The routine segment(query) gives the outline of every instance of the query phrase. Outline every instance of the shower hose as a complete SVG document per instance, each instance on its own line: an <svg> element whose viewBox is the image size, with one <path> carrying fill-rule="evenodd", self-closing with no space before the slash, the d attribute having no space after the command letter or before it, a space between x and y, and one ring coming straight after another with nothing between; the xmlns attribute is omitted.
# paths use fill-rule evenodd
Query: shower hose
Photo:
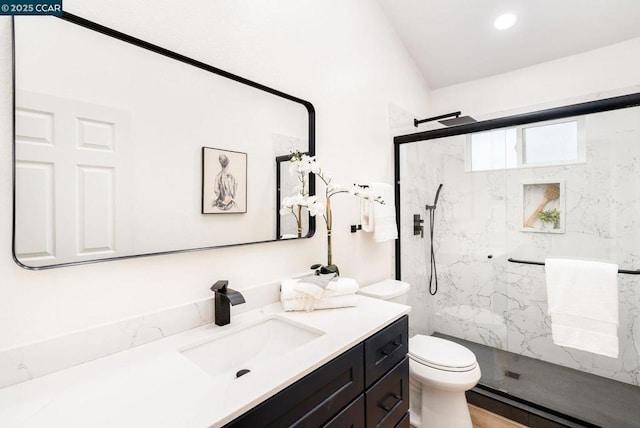
<svg viewBox="0 0 640 428"><path fill-rule="evenodd" d="M438 290L438 282L434 246L435 213L435 212L440 192L444 184L440 183L437 189L433 205L426 205L426 208L429 213L429 223L430 231L429 229L430 245L430 266L429 289L429 293L434 296Z"/></svg>
<svg viewBox="0 0 640 428"><path fill-rule="evenodd" d="M429 293L434 296L438 290L438 282L436 266L434 247L434 237L435 215L435 206L428 209L429 213L429 223L430 231L429 229L430 245L430 266L429 289Z"/></svg>

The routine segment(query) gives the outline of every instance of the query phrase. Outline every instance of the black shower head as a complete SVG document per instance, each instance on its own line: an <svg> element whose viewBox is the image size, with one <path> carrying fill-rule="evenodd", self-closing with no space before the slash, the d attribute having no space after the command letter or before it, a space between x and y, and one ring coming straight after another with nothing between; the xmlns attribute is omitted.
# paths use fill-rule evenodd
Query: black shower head
<svg viewBox="0 0 640 428"><path fill-rule="evenodd" d="M456 117L451 119L439 120L438 122L446 126L454 126L472 123L474 123L477 121L475 119L469 116L458 116Z"/></svg>
<svg viewBox="0 0 640 428"><path fill-rule="evenodd" d="M414 119L414 126L418 127L419 124L436 120L440 123L446 126L453 126L471 123L476 122L476 120L469 116L460 116L462 112L458 111L459 112L455 112L432 117L422 120ZM442 119L446 119L447 120L440 120ZM445 118L452 118L448 119Z"/></svg>

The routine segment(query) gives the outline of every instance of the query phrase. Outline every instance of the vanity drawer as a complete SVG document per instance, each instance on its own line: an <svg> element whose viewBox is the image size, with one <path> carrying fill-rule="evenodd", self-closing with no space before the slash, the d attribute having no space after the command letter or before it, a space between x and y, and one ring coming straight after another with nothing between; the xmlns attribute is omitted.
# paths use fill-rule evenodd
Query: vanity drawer
<svg viewBox="0 0 640 428"><path fill-rule="evenodd" d="M299 381L237 418L224 427L318 427L323 425L344 408L362 392L364 388L363 344L360 344L311 373Z"/></svg>
<svg viewBox="0 0 640 428"><path fill-rule="evenodd" d="M365 376L366 386L369 387L397 364L405 358L408 352L408 315L403 317L365 341Z"/></svg>
<svg viewBox="0 0 640 428"><path fill-rule="evenodd" d="M359 398L342 411L327 423L323 428L365 428L365 397L363 393Z"/></svg>
<svg viewBox="0 0 640 428"><path fill-rule="evenodd" d="M402 361L366 392L366 414L367 428L394 428L398 426L402 426L402 420L407 414L409 407L409 360L406 356Z"/></svg>
<svg viewBox="0 0 640 428"><path fill-rule="evenodd" d="M407 412L400 422L394 427L397 428L409 428L411 427L410 422L410 416L409 412Z"/></svg>

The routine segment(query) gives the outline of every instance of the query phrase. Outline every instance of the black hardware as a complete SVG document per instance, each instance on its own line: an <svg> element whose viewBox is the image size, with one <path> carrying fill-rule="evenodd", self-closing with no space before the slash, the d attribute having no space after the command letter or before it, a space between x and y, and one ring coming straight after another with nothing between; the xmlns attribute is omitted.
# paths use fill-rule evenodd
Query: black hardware
<svg viewBox="0 0 640 428"><path fill-rule="evenodd" d="M544 266L545 264L544 262L540 262L521 260L510 258L506 259L512 263L516 263L534 265ZM618 273L622 274L639 275L640 275L640 270L632 270L620 269L619 268Z"/></svg>
<svg viewBox="0 0 640 428"><path fill-rule="evenodd" d="M393 393L391 393L387 395L387 397L382 402L378 404L378 406L387 412L390 412L397 404L401 399L400 395Z"/></svg>
<svg viewBox="0 0 640 428"><path fill-rule="evenodd" d="M437 189L433 204L434 205L426 205L425 208L429 213L429 217L430 221L429 224L430 228L429 232L430 238L430 268L431 266L429 281L429 293L434 296L438 290L438 281L435 256L434 245L435 214L436 207L440 192L444 184L440 183Z"/></svg>
<svg viewBox="0 0 640 428"><path fill-rule="evenodd" d="M510 127L531 123L558 119L631 107L640 106L640 92L625 95L543 110L476 122L453 127L413 133L394 137L394 144L397 145L477 132L486 131L492 129Z"/></svg>
<svg viewBox="0 0 640 428"><path fill-rule="evenodd" d="M350 225L350 229L351 233L355 233L359 230L362 230L362 225L360 224L356 225ZM371 186L367 185L357 184L355 185L364 188L368 188Z"/></svg>
<svg viewBox="0 0 640 428"><path fill-rule="evenodd" d="M389 343L382 348L381 353L386 356L391 355L394 351L400 347L401 343L402 342L395 341L391 343Z"/></svg>
<svg viewBox="0 0 640 428"><path fill-rule="evenodd" d="M414 214L413 219L413 235L420 235L422 239L424 236L424 225L423 227L424 220L420 218L420 214Z"/></svg>
<svg viewBox="0 0 640 428"><path fill-rule="evenodd" d="M434 121L447 118L452 117L458 118L460 116L461 112L462 111L457 111L459 112L454 112L437 116L432 117L420 120L416 119L414 119L414 125L416 128L420 124L427 122Z"/></svg>
<svg viewBox="0 0 640 428"><path fill-rule="evenodd" d="M236 373L236 378L238 378L250 372L252 370L246 369L242 369L237 372Z"/></svg>
<svg viewBox="0 0 640 428"><path fill-rule="evenodd" d="M221 326L226 325L230 323L230 306L245 303L245 299L240 292L227 288L228 284L228 280L218 280L211 288L215 296L215 324Z"/></svg>
<svg viewBox="0 0 640 428"><path fill-rule="evenodd" d="M519 373L510 371L511 370L507 370L504 372L505 376L515 379L516 380L518 380L519 379L521 375Z"/></svg>
<svg viewBox="0 0 640 428"><path fill-rule="evenodd" d="M441 190L444 184L440 183L435 196L433 205L427 205L424 207L428 210L435 210L439 196Z"/></svg>
<svg viewBox="0 0 640 428"><path fill-rule="evenodd" d="M394 138L394 183L395 211L396 219L398 230L398 234L395 243L394 253L395 267L395 279L399 280L402 278L401 271L401 239L402 239L400 231L402 226L401 211L401 207L399 202L401 198L400 163L400 145L396 143Z"/></svg>
<svg viewBox="0 0 640 428"><path fill-rule="evenodd" d="M418 127L419 124L427 122L437 120L441 124L447 126L459 126L464 124L475 123L476 121L475 119L469 116L460 116L461 111L451 113L428 118L421 120L414 119L414 126ZM445 119L449 117L453 117L454 118ZM440 120L444 119L446 120Z"/></svg>
<svg viewBox="0 0 640 428"><path fill-rule="evenodd" d="M491 254L487 256L488 259L492 259L493 258L493 254L492 256Z"/></svg>

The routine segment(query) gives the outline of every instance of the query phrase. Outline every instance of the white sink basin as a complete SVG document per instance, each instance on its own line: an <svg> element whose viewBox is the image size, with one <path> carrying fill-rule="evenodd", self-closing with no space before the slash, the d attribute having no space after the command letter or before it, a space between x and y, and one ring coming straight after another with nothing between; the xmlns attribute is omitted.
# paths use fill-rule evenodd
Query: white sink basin
<svg viewBox="0 0 640 428"><path fill-rule="evenodd" d="M253 370L300 347L325 333L325 332L275 316L273 316L235 330L231 330L223 335L216 337L205 342L199 343L180 350L181 354L212 376L224 376L234 380L240 370Z"/></svg>

